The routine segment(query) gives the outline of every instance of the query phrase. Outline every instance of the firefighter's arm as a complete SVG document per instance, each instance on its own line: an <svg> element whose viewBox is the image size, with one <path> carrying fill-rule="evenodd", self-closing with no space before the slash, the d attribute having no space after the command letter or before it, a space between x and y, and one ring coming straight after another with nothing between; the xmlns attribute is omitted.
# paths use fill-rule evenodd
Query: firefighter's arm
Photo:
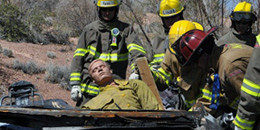
<svg viewBox="0 0 260 130"><path fill-rule="evenodd" d="M74 54L71 65L70 83L71 89L71 99L75 101L77 101L81 99L82 97L81 84L83 69L85 63L84 62L84 57L88 54L87 43L87 36L86 31L83 31L83 32L80 37L75 51Z"/></svg>
<svg viewBox="0 0 260 130"><path fill-rule="evenodd" d="M160 68L156 69L151 69L155 81L159 91L162 91L166 89L173 81L175 76L176 77L179 75L176 73L178 70L178 66L177 68L178 61L177 59L175 60L176 57L167 50L165 55L163 61L160 66L161 66Z"/></svg>
<svg viewBox="0 0 260 130"><path fill-rule="evenodd" d="M260 106L260 99L259 95L260 91L259 79L260 73L258 70L260 70L260 65L259 67L260 62L259 58L260 52L260 48L255 48L254 50L248 66L247 69L241 88L241 99L238 108L236 117L234 121L234 124L239 127L245 129L252 129L254 125L257 115L258 112L259 114Z"/></svg>
<svg viewBox="0 0 260 130"><path fill-rule="evenodd" d="M135 66L135 64L134 63L137 58L146 56L146 52L138 36L134 30L133 29L131 25L130 27L126 28L123 34L123 37L125 37L125 40L127 47L130 57L130 61L131 69L134 70Z"/></svg>
<svg viewBox="0 0 260 130"><path fill-rule="evenodd" d="M245 61L235 61L233 64L229 65L228 69L226 70L225 77L225 81L223 87L225 87L224 90L225 88L225 93L230 93L228 92L234 93L235 91L237 95L240 95L241 87L243 80L245 75L246 67L244 67L243 62Z"/></svg>
<svg viewBox="0 0 260 130"><path fill-rule="evenodd" d="M84 63L84 59L85 55L89 52L88 51L86 44L87 40L86 35L86 31L83 31L83 32L80 37L76 48L74 52L73 58L72 60L71 67L70 84L71 86L76 85L80 85L81 81L81 73L83 69Z"/></svg>

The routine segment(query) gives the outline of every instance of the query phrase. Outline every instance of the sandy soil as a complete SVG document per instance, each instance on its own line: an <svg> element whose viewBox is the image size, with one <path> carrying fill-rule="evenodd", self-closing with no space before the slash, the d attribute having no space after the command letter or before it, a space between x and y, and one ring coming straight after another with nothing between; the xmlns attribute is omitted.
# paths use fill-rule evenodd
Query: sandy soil
<svg viewBox="0 0 260 130"><path fill-rule="evenodd" d="M62 45L54 44L44 45L28 43L20 43L8 42L0 39L0 43L3 49L8 49L13 51L13 57L8 57L2 54L1 52L0 57L0 97L7 93L7 88L13 83L22 80L28 81L34 84L38 90L37 92L41 94L44 99L62 99L72 106L75 106L75 102L71 100L70 95L70 91L64 89L57 84L50 83L44 81L45 74L37 74L31 75L23 73L21 70L15 70L10 67L14 60L16 59L23 63L27 63L29 61L34 61L39 66L45 67L49 64L52 63L56 65L70 66L73 55L73 49L75 48L77 39L72 39L73 44L72 49L67 45ZM56 54L56 58L52 59L47 57L47 52L52 52Z"/></svg>

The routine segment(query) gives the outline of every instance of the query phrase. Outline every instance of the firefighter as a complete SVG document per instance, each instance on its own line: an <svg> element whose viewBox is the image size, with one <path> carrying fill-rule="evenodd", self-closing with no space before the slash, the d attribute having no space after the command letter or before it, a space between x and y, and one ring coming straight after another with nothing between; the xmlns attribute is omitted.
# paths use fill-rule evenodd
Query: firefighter
<svg viewBox="0 0 260 130"><path fill-rule="evenodd" d="M157 110L161 109L159 106L159 104L154 95L147 85L142 81L138 80L124 80L114 79L112 76L112 71L107 63L99 59L95 59L89 66L89 69L88 69L90 76L93 80L93 82L94 82L100 86L100 94L95 97L85 104L82 108L85 109L120 109L118 110L125 109L142 109Z"/></svg>
<svg viewBox="0 0 260 130"><path fill-rule="evenodd" d="M70 86L72 87L71 94L71 99L77 102L76 106L79 107L81 106L90 99L96 96L99 92L99 87L93 83L89 76L88 67L91 62L96 59L100 59L105 61L109 63L114 72L114 77L121 79L126 79L126 71L128 64L129 59L132 66L136 58L141 57L146 55L146 52L143 47L137 35L129 24L119 21L118 18L119 7L121 2L120 0L94 0L94 4L97 6L97 10L99 18L99 20L89 24L84 28L77 45L71 65Z"/></svg>
<svg viewBox="0 0 260 130"><path fill-rule="evenodd" d="M217 45L220 46L224 44L233 43L239 43L248 45L252 47L254 47L256 42L256 35L252 33L252 25L257 19L256 15L254 13L253 6L245 1L243 2L238 3L230 15L230 18L232 22L231 29L228 33L223 36L217 41Z"/></svg>
<svg viewBox="0 0 260 130"><path fill-rule="evenodd" d="M156 71L160 66L160 64L163 60L165 53L165 52L168 47L168 34L171 27L176 21L183 20L183 13L185 9L185 6L182 5L179 1L180 0L163 0L158 4L157 9L157 10L159 17L160 17L163 24L164 31L165 32L160 35L156 37L155 38L152 44L152 55L153 59L152 60L149 64L152 71ZM176 100L176 95L174 91L171 91L167 89L164 91L160 92L160 96L162 100L163 106L164 104L165 109L174 109L173 104L176 104L171 100L175 98Z"/></svg>
<svg viewBox="0 0 260 130"><path fill-rule="evenodd" d="M155 37L153 44L153 59L151 63L149 64L152 65L154 67L158 68L158 67L163 60L166 50L168 47L168 34L171 27L174 23L180 20L184 20L183 13L185 9L185 6L182 5L179 1L180 0L163 0L159 3L157 11L162 21L164 29L164 33L161 33L161 35L157 37ZM203 28L199 23L195 22L192 23L198 28L202 30L203 30Z"/></svg>
<svg viewBox="0 0 260 130"><path fill-rule="evenodd" d="M161 35L156 37L155 38L152 45L153 45L153 59L150 65L154 65L154 67L159 66L162 61L166 50L168 46L168 41L167 39L169 31L171 27L176 21L183 20L183 11L185 10L185 6L182 6L179 0L163 0L159 3L157 11L159 16L160 16L163 24L164 29L164 33L161 33Z"/></svg>
<svg viewBox="0 0 260 130"><path fill-rule="evenodd" d="M257 120L257 118L259 122L260 112L260 66L260 62L259 58L260 54L260 48L254 48L253 53L246 71L245 77L243 81L243 83L241 87L241 97L237 112L237 114L234 121L233 122L236 126L235 130L236 129L243 129L250 130L256 127L255 125ZM257 36L260 38L260 35ZM258 41L259 45L260 41Z"/></svg>
<svg viewBox="0 0 260 130"><path fill-rule="evenodd" d="M251 57L253 48L249 46L242 44L234 43L219 47L216 46L214 37L212 34L218 27L214 27L206 33L202 31L198 30L192 30L187 32L171 45L170 49L171 53L177 56L180 63L184 66L191 64L195 64L199 66L207 75L204 79L202 77L201 82L206 82L201 85L206 85L201 88L202 92L202 96L196 101L203 103L207 111L217 118L218 114L218 110L221 110L221 108L227 108L228 112L235 112L237 108L240 97L240 93L241 87L246 69L250 58ZM195 110L194 106L192 109Z"/></svg>
<svg viewBox="0 0 260 130"><path fill-rule="evenodd" d="M167 50L166 50L164 59L158 69L152 69L152 72L154 76L156 84L161 95L169 89L174 88L179 88L176 86L181 86L182 93L186 98L184 99L186 104L181 105L178 109L187 109L194 105L196 100L193 100L197 97L192 97L191 94L195 95L191 89L192 88L196 88L199 86L199 82L202 75L200 68L199 68L195 65L196 66L192 65L185 66L183 69L177 58L175 55L172 55L167 46ZM185 20L180 20L176 22L175 22L171 28L169 32L169 43L172 43L176 41L181 35L190 30L195 29L203 29L201 25L199 26L193 22ZM190 97L186 96L184 95L190 95ZM181 99L180 102L181 103L183 99ZM192 68L197 68L195 69L190 69Z"/></svg>

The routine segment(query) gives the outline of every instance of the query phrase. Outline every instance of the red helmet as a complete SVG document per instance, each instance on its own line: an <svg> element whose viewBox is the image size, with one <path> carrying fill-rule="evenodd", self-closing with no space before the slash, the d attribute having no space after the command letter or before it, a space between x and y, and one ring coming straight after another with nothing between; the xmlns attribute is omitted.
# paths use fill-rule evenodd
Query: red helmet
<svg viewBox="0 0 260 130"><path fill-rule="evenodd" d="M196 61L200 58L198 57L205 52L207 52L211 53L214 44L214 39L213 36L211 34L215 31L216 31L218 27L212 27L206 34L204 31L198 30L192 30L185 33L180 39L179 44L178 44L172 48L178 53L176 55L179 60L183 65L184 66L188 63L193 62L191 61ZM209 41L212 40L213 40L213 41Z"/></svg>

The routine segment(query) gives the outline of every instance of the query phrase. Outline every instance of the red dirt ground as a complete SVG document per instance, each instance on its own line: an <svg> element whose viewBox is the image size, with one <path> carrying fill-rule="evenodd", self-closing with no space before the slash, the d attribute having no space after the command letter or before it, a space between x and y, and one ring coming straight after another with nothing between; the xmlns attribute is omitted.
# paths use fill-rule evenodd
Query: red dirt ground
<svg viewBox="0 0 260 130"><path fill-rule="evenodd" d="M75 106L75 102L71 100L70 95L70 91L64 89L57 84L50 83L44 81L45 74L37 74L31 75L23 73L21 70L15 70L9 67L7 67L12 65L13 60L18 59L21 63L26 63L31 60L35 62L39 66L46 67L50 63L57 65L70 66L72 60L73 54L73 50L67 45L54 44L44 45L28 43L20 43L8 42L0 39L0 43L3 49L7 49L12 50L14 57L10 58L3 55L3 53L0 54L0 96L1 98L5 94L7 94L7 88L13 83L22 80L28 81L34 84L38 90L37 93L40 93L44 99L62 99L72 106ZM56 54L56 58L52 59L47 57L47 52L52 52ZM72 39L73 46L72 48L74 49L77 43L77 39ZM62 52L59 50L66 50L66 52Z"/></svg>

